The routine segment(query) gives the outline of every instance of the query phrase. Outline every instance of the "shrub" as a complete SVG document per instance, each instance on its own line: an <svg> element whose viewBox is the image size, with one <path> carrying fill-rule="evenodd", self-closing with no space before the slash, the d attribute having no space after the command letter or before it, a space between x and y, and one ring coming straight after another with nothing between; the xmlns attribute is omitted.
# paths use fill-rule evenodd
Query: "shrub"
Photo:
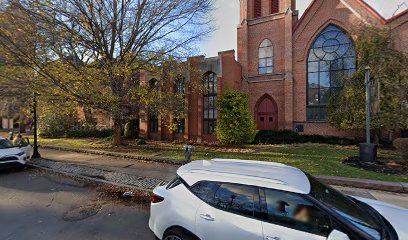
<svg viewBox="0 0 408 240"><path fill-rule="evenodd" d="M317 135L301 135L295 132L288 130L283 130L281 131L259 131L255 139L254 143L261 144L285 144L308 143L319 143L337 145L350 145L354 144L354 141L350 139Z"/></svg>
<svg viewBox="0 0 408 240"><path fill-rule="evenodd" d="M39 135L42 137L54 138L63 137L70 127L78 125L78 120L77 115L63 112L55 111L46 111L39 119Z"/></svg>
<svg viewBox="0 0 408 240"><path fill-rule="evenodd" d="M82 126L76 125L78 126L73 126L65 132L64 137L75 138L108 138L112 136L113 132L113 130L109 128L99 128L95 126L89 125L80 125Z"/></svg>
<svg viewBox="0 0 408 240"><path fill-rule="evenodd" d="M134 139L138 137L139 133L139 120L137 119L131 119L133 120L129 120L125 125L124 130L124 137L128 139Z"/></svg>
<svg viewBox="0 0 408 240"><path fill-rule="evenodd" d="M257 132L255 123L251 114L248 108L248 97L246 93L238 91L230 91L232 92L227 92L220 97L217 103L217 107L219 114L219 122L216 130L218 138L222 144L232 145L233 144L238 144L251 143L254 139Z"/></svg>
<svg viewBox="0 0 408 240"><path fill-rule="evenodd" d="M147 143L145 139L136 139L135 142L137 145L146 145Z"/></svg>
<svg viewBox="0 0 408 240"><path fill-rule="evenodd" d="M402 157L406 162L407 166L408 164L408 138L401 138L394 140L394 142L393 143L398 152L400 153Z"/></svg>

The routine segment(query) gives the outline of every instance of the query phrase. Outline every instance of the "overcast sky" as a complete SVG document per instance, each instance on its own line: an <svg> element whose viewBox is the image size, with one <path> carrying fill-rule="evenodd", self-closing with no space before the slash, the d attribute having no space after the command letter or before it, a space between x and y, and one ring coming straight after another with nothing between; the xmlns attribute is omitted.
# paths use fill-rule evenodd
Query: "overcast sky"
<svg viewBox="0 0 408 240"><path fill-rule="evenodd" d="M216 7L217 9L214 13L218 30L211 35L206 41L201 44L201 52L208 57L216 56L220 51L236 49L237 41L237 34L236 32L239 21L239 0L216 0ZM400 5L400 11L404 10L408 8L408 0L365 0L370 5L386 18L391 17ZM298 9L302 15L303 13L312 0L297 0Z"/></svg>

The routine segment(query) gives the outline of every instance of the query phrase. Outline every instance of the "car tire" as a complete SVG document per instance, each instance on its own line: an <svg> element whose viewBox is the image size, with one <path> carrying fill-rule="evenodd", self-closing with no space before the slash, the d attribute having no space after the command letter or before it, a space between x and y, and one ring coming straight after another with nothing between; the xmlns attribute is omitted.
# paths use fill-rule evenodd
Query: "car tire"
<svg viewBox="0 0 408 240"><path fill-rule="evenodd" d="M163 240L197 240L197 238L196 238L186 231L183 230L178 228L173 228L175 229L170 229L170 230L166 232L163 238Z"/></svg>

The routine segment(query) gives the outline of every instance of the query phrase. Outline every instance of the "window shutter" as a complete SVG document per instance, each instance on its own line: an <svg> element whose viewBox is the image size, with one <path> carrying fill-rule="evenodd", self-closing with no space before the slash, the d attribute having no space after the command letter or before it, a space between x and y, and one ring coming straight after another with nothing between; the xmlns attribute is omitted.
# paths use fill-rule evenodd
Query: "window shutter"
<svg viewBox="0 0 408 240"><path fill-rule="evenodd" d="M258 18L262 16L262 7L261 0L254 0L254 18Z"/></svg>
<svg viewBox="0 0 408 240"><path fill-rule="evenodd" d="M279 0L271 0L271 14L274 14L279 12Z"/></svg>

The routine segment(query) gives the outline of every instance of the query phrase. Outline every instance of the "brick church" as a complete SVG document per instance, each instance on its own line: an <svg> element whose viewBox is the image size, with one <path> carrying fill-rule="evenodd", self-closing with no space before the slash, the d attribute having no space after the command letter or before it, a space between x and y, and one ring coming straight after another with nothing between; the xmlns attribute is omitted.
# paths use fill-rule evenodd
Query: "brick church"
<svg viewBox="0 0 408 240"><path fill-rule="evenodd" d="M259 130L280 130L287 129L307 134L316 134L338 136L350 136L354 133L338 130L327 123L327 107L331 96L341 89L343 78L353 73L357 67L356 54L353 44L353 31L363 23L391 29L394 47L399 50L408 53L408 10L386 20L363 0L314 0L299 19L295 0L240 0L240 22L238 30L237 60L234 50L219 53L217 57L207 58L200 56L191 58L187 61L200 69L202 73L191 72L186 74L186 79L204 85L204 93L194 92L180 82L170 89L185 93L188 109L184 119L179 120L177 131L170 131L163 123L163 117L150 113L141 113L140 122L140 134L145 138L205 142L216 141L215 131L217 126L216 100L224 91L232 89L245 91L249 94L250 102L249 106ZM146 81L154 81L146 74L140 77Z"/></svg>

